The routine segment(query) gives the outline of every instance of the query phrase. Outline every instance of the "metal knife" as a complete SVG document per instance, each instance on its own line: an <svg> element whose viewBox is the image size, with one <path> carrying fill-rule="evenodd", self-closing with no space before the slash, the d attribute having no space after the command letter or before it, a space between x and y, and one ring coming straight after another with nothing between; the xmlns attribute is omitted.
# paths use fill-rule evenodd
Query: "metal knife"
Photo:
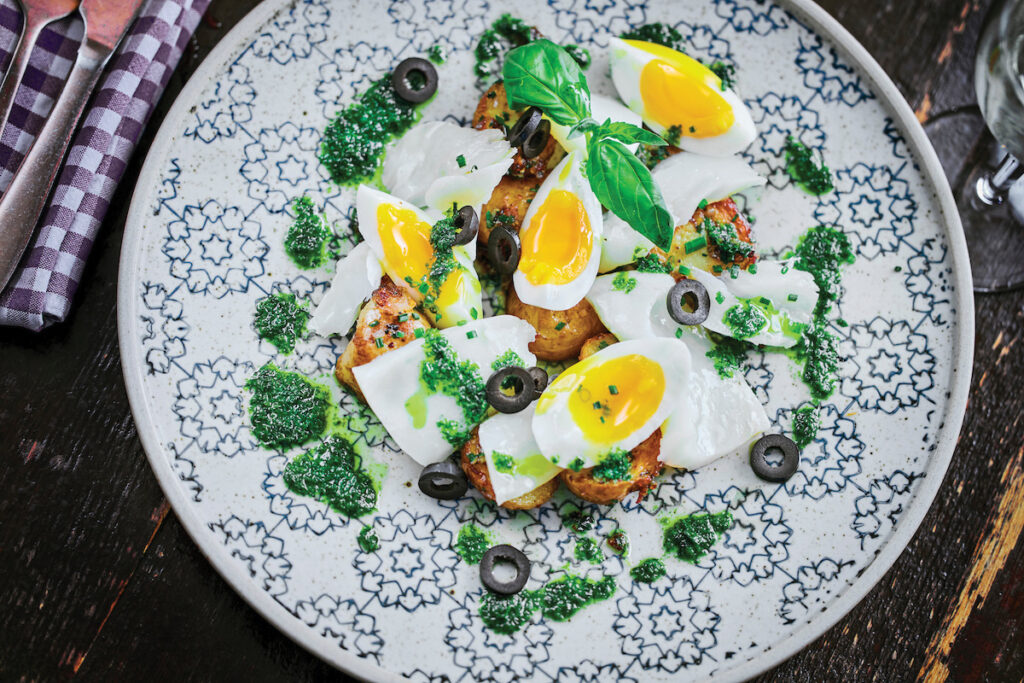
<svg viewBox="0 0 1024 683"><path fill-rule="evenodd" d="M19 167L9 187L0 200L0 292L6 286L13 274L32 236L58 174L63 159L82 113L105 65L138 13L144 0L83 0L79 8L85 24L85 33L74 65L60 95L40 133Z"/></svg>

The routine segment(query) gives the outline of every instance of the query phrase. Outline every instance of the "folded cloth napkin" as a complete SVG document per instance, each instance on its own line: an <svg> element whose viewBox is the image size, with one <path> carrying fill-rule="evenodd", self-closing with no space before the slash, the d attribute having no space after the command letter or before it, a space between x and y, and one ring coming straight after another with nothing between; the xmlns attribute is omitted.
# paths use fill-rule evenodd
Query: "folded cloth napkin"
<svg viewBox="0 0 1024 683"><path fill-rule="evenodd" d="M16 272L0 297L0 324L38 330L66 318L89 253L111 199L147 121L210 0L149 0L111 59L74 136L50 202ZM76 15L45 28L32 52L27 72L16 96L9 121L0 138L0 191L7 189L15 171L42 126L74 61L83 32L82 20ZM0 0L0 64L6 64L17 41L21 19L14 0Z"/></svg>

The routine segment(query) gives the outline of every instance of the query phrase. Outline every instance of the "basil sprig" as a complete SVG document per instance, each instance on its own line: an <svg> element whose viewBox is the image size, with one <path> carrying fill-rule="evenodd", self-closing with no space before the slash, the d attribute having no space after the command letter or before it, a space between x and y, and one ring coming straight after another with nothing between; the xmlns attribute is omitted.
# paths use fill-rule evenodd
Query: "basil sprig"
<svg viewBox="0 0 1024 683"><path fill-rule="evenodd" d="M638 232L666 251L670 248L674 230L673 221L662 196L649 171L625 145L637 143L658 146L666 144L661 137L640 127L628 123L607 121L600 123L590 117L590 93L585 76L573 58L563 49L550 41L541 39L512 50L507 56L502 73L509 105L517 109L533 106L539 107L546 115L558 124L572 127L569 136L586 135L588 156L586 171L592 189L599 201Z"/></svg>

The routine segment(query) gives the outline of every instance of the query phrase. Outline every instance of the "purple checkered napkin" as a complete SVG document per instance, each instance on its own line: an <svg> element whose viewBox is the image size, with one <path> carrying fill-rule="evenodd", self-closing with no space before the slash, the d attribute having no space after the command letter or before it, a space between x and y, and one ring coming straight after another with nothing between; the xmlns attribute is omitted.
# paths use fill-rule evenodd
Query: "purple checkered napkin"
<svg viewBox="0 0 1024 683"><path fill-rule="evenodd" d="M66 318L89 253L111 199L145 125L210 0L149 0L112 58L73 139L51 199L29 247L6 289L0 295L0 324L38 330ZM18 91L8 123L0 138L0 190L5 190L52 107L73 64L83 32L82 20L76 15L47 26L33 50L26 75ZM22 22L14 0L0 0L0 64L8 64Z"/></svg>

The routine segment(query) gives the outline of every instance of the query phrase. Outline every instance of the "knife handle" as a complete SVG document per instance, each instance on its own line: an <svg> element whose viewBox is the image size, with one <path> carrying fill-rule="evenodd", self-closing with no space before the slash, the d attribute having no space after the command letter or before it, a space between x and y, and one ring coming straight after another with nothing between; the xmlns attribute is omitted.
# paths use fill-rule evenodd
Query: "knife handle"
<svg viewBox="0 0 1024 683"><path fill-rule="evenodd" d="M41 216L78 122L111 51L88 40L82 44L71 72L60 95L40 133L19 167L9 187L0 200L0 291L6 286L14 272Z"/></svg>

